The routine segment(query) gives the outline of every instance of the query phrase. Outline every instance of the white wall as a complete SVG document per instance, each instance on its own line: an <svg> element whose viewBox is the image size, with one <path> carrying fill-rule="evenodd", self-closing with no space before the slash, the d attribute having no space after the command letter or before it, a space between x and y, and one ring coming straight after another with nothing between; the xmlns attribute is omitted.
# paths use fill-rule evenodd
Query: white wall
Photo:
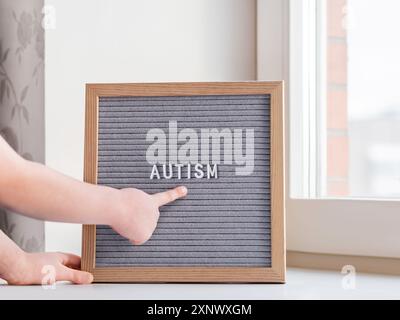
<svg viewBox="0 0 400 320"><path fill-rule="evenodd" d="M84 84L88 82L134 82L252 80L256 78L256 0L250 0L93 0L46 0L47 5L53 5L56 11L56 29L47 31L46 38L46 164L68 175L81 179L83 170L84 112ZM80 253L81 243L81 227L74 225L46 223L46 249L50 251L58 250Z"/></svg>

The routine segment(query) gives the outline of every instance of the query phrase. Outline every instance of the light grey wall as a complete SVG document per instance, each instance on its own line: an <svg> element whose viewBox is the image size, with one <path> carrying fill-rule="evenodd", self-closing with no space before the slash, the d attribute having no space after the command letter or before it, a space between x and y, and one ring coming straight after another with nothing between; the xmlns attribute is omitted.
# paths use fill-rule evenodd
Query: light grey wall
<svg viewBox="0 0 400 320"><path fill-rule="evenodd" d="M17 152L27 159L44 163L44 31L41 25L42 16L43 0L0 0L0 133ZM39 251L44 249L44 223L20 215L0 208L0 228L23 248L28 251Z"/></svg>

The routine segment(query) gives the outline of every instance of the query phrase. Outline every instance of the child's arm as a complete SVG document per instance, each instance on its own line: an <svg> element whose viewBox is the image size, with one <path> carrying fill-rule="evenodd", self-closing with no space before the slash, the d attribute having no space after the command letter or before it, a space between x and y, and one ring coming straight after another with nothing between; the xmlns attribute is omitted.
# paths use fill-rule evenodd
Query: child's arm
<svg viewBox="0 0 400 320"><path fill-rule="evenodd" d="M0 277L8 282L8 284L20 285L37 284L49 284L58 281L70 281L77 284L87 284L93 282L93 277L90 273L78 270L80 267L80 257L71 254L59 253L27 253L23 251L0 230ZM43 278L47 281L42 281Z"/></svg>
<svg viewBox="0 0 400 320"><path fill-rule="evenodd" d="M159 216L159 207L186 195L187 191L185 187L181 187L161 193L150 195L136 189L127 189L119 190L103 186L92 185L67 177L40 164L26 161L13 151L0 136L0 205L32 217L44 220L88 224L106 224L135 244L142 244L150 238L157 224ZM3 239L0 238L0 252L5 242L3 234Z"/></svg>
<svg viewBox="0 0 400 320"><path fill-rule="evenodd" d="M159 216L159 207L186 195L186 188L181 187L154 195L149 195L137 189L127 189L119 190L108 187L89 184L67 177L40 164L24 160L18 155L0 137L0 205L7 207L32 217L44 220L88 224L102 224L109 225L122 235L136 244L141 244L149 239L156 226Z"/></svg>

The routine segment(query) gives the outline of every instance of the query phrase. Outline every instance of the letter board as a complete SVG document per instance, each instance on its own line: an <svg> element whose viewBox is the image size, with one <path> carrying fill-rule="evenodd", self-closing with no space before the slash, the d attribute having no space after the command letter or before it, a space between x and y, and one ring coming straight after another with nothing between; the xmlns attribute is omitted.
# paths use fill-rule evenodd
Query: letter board
<svg viewBox="0 0 400 320"><path fill-rule="evenodd" d="M284 282L285 264L284 248L283 131L283 113L282 82L244 82L240 83L174 83L152 84L87 84L85 156L85 181L117 188L137 188L151 194L182 185L188 187L188 196L161 208L159 223L151 239L142 246L134 246L107 226L83 226L83 269L93 272L96 282Z"/></svg>

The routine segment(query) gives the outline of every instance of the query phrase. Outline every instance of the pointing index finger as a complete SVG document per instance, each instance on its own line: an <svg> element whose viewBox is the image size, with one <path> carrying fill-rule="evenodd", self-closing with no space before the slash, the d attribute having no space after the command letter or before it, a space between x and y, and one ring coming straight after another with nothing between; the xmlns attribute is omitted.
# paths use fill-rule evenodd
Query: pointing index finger
<svg viewBox="0 0 400 320"><path fill-rule="evenodd" d="M187 192L187 188L183 186L182 186L163 192L158 193L153 195L152 196L156 202L159 207L165 205L185 196L186 196Z"/></svg>

